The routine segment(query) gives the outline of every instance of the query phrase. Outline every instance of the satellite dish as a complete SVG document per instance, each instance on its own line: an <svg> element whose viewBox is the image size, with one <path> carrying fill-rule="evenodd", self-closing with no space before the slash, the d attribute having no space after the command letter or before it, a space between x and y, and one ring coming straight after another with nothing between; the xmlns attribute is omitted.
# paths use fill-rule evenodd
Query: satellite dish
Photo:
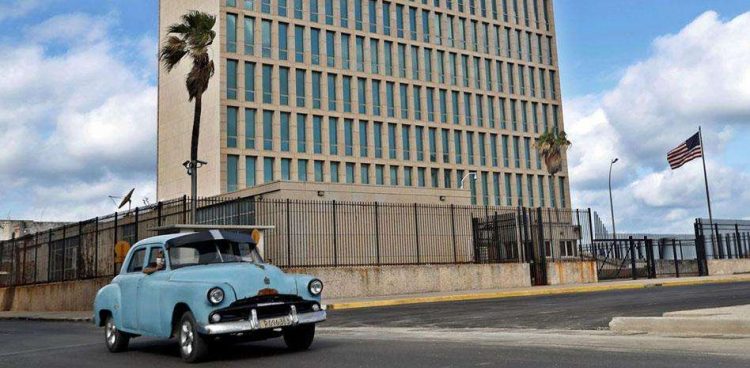
<svg viewBox="0 0 750 368"><path fill-rule="evenodd" d="M136 188L132 188L126 195L120 203L118 207L118 209L121 209L127 203L129 206L129 210L132 196L135 189Z"/></svg>

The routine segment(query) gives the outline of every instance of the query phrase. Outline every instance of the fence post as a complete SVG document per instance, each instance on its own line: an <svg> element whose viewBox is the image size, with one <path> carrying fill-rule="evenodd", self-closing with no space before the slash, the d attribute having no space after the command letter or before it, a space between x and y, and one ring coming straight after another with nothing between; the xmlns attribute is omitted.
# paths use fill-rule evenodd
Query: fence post
<svg viewBox="0 0 750 368"><path fill-rule="evenodd" d="M38 258L38 245L39 247L38 238L38 233L37 231L34 235L34 245L35 243L34 252L34 270L33 277L34 281L32 282L36 283L37 281Z"/></svg>
<svg viewBox="0 0 750 368"><path fill-rule="evenodd" d="M337 236L336 232L337 228L336 207L336 200L333 200L332 204L333 228L333 236L334 258L334 266L338 266L337 247Z"/></svg>
<svg viewBox="0 0 750 368"><path fill-rule="evenodd" d="M13 231L11 239L12 244L11 249L11 271L10 275L11 281L11 286L16 285L18 280L17 274L17 264L16 257L17 257L15 232Z"/></svg>
<svg viewBox="0 0 750 368"><path fill-rule="evenodd" d="M99 220L98 215L95 219L95 238L94 257L93 276L96 277L98 276L98 260L99 238Z"/></svg>
<svg viewBox="0 0 750 368"><path fill-rule="evenodd" d="M139 207L136 207L135 212L135 242L137 242L140 240L139 237Z"/></svg>
<svg viewBox="0 0 750 368"><path fill-rule="evenodd" d="M377 264L380 265L380 247L379 226L379 206L378 202L375 202L375 232L376 250L376 254Z"/></svg>
<svg viewBox="0 0 750 368"><path fill-rule="evenodd" d="M457 261L457 248L455 222L454 204L451 204L450 208L451 210L451 233L453 245L454 263L458 262Z"/></svg>
<svg viewBox="0 0 750 368"><path fill-rule="evenodd" d="M48 263L47 274L48 272L47 278L47 282L51 282L51 274L52 254L52 229L49 229L48 234Z"/></svg>
<svg viewBox="0 0 750 368"><path fill-rule="evenodd" d="M185 224L187 223L187 196L185 195L183 195L182 200L182 223Z"/></svg>
<svg viewBox="0 0 750 368"><path fill-rule="evenodd" d="M637 279L636 266L635 249L635 245L632 236L629 236L629 243L631 262L631 275L634 281Z"/></svg>
<svg viewBox="0 0 750 368"><path fill-rule="evenodd" d="M3 262L5 246L5 242L4 241L0 241L0 271L2 271ZM4 283L0 283L1 286L5 286Z"/></svg>
<svg viewBox="0 0 750 368"><path fill-rule="evenodd" d="M677 253L676 249L676 239L672 238L673 257L674 259L675 274L678 279L680 277L679 272L679 265ZM682 244L680 242L680 248L682 248ZM699 264L700 266L700 262L699 260Z"/></svg>
<svg viewBox="0 0 750 368"><path fill-rule="evenodd" d="M65 276L66 272L65 271L66 261L67 243L67 239L66 226L63 226L63 233L62 240L63 248L62 255L63 253L62 268L62 274L61 281L65 281Z"/></svg>
<svg viewBox="0 0 750 368"><path fill-rule="evenodd" d="M287 240L287 267L291 267L291 247L292 249L291 242L291 227L290 229L291 224L290 217L290 200L288 197L286 200L286 218Z"/></svg>
<svg viewBox="0 0 750 368"><path fill-rule="evenodd" d="M113 267L112 271L113 271L112 275L116 275L117 273L117 262L116 258L115 247L118 241L118 214L116 211L114 214L114 228L113 243L112 247L113 263L112 267Z"/></svg>
<svg viewBox="0 0 750 368"><path fill-rule="evenodd" d="M82 238L82 222L79 221L78 226L78 245L76 249L76 263L75 274L79 280L81 278L82 260L82 247L83 243Z"/></svg>
<svg viewBox="0 0 750 368"><path fill-rule="evenodd" d="M547 265L546 258L545 241L543 223L543 210L540 206L537 209L538 235L539 241L538 249L539 247L541 251L541 256L538 263L539 269L540 280L536 285L547 285ZM552 256L552 260L554 263L554 246L551 238L550 241L550 252ZM530 238L533 244L533 234ZM550 225L551 227L551 220Z"/></svg>
<svg viewBox="0 0 750 368"><path fill-rule="evenodd" d="M735 243L737 251L737 254L738 258L743 258L743 252L742 247L740 241L740 237L739 228L737 223L735 223Z"/></svg>
<svg viewBox="0 0 750 368"><path fill-rule="evenodd" d="M162 226L162 207L163 205L161 201L160 200L157 204L157 226Z"/></svg>
<svg viewBox="0 0 750 368"><path fill-rule="evenodd" d="M415 228L416 250L417 260L417 264L421 264L420 257L420 251L419 234L418 213L418 207L417 203L414 203L414 212Z"/></svg>
<svg viewBox="0 0 750 368"><path fill-rule="evenodd" d="M714 231L716 235L716 247L718 247L719 259L724 259L724 253L723 242L721 238L721 236L719 232L718 224L714 224Z"/></svg>

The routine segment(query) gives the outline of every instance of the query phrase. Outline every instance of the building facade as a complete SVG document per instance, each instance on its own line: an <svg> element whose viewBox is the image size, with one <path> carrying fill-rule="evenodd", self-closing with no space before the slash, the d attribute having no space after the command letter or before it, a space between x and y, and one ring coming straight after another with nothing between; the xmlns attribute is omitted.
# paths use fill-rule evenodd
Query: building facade
<svg viewBox="0 0 750 368"><path fill-rule="evenodd" d="M217 15L217 37L211 51L217 72L204 96L199 158L209 163L199 171L199 196L209 196L249 189L277 181L315 184L311 196L319 195L327 185L337 188L373 186L368 192L394 192L440 195L441 200L452 191L469 191L469 195L457 195L472 204L542 207L570 207L567 168L553 177L548 174L534 146L535 137L549 129L563 130L563 125L552 0L204 0L160 0L160 38L165 39L165 28L193 8ZM189 193L189 179L181 163L188 159L193 110L184 87L184 77L190 67L188 62L168 74L159 68L158 198L163 200Z"/></svg>

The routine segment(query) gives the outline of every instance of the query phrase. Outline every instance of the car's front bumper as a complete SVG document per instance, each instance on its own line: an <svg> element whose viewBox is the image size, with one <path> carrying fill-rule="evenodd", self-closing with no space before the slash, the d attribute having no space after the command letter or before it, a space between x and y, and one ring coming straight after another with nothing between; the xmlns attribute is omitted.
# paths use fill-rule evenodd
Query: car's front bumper
<svg viewBox="0 0 750 368"><path fill-rule="evenodd" d="M212 335L227 334L257 331L262 330L259 328L260 320L256 319L249 320L213 323L203 326L201 333ZM326 312L327 311L322 310L313 312L296 314L295 322L292 326L296 325L314 323L325 321L327 317Z"/></svg>

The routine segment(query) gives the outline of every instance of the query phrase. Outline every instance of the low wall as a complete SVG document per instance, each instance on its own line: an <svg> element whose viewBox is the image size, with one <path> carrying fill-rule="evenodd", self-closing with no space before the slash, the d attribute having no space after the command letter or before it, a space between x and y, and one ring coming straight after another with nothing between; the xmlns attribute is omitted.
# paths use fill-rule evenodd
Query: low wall
<svg viewBox="0 0 750 368"><path fill-rule="evenodd" d="M111 281L110 277L85 280L58 282L45 284L0 288L0 297L3 302L0 306L0 310L7 311L83 311L92 310L94 297L99 289Z"/></svg>
<svg viewBox="0 0 750 368"><path fill-rule="evenodd" d="M708 260L707 263L709 275L730 275L744 273L750 273L750 259L726 259L722 260Z"/></svg>
<svg viewBox="0 0 750 368"><path fill-rule="evenodd" d="M547 262L547 279L549 285L556 285L582 283L594 283L598 282L596 261L560 261L556 262Z"/></svg>
<svg viewBox="0 0 750 368"><path fill-rule="evenodd" d="M502 264L429 265L415 266L392 266L290 269L286 272L310 274L320 278L325 283L324 298L329 299L415 293L524 287L530 286L529 267L524 263L508 263ZM110 282L112 278L98 278L88 280L72 281L7 288L0 288L0 311L91 311L96 291Z"/></svg>
<svg viewBox="0 0 750 368"><path fill-rule="evenodd" d="M437 292L524 287L530 286L529 266L525 263L503 263L497 264L426 265L416 266L389 266L322 268L304 268L290 269L289 272L301 273L314 275L322 280L325 286L323 295L325 299L349 298L414 293Z"/></svg>

